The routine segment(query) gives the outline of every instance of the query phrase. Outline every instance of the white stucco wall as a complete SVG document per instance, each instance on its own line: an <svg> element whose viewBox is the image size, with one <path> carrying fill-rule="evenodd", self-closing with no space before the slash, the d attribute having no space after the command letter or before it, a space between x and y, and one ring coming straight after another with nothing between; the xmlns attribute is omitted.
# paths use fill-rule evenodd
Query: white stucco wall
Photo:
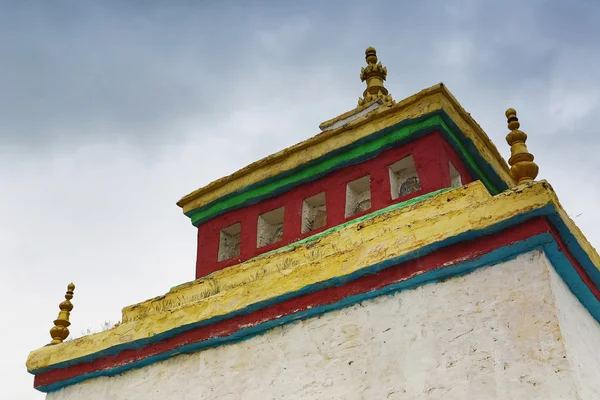
<svg viewBox="0 0 600 400"><path fill-rule="evenodd" d="M600 337L596 321L580 322L585 313L553 273L542 253L532 252L509 262L479 270L466 276L379 298L316 318L287 325L246 341L175 358L111 378L98 378L48 394L48 400L102 399L120 400L179 399L345 399L445 399L598 399L597 390L584 382L590 378L598 382L598 363L593 358L595 351L587 353L576 343L581 340L597 344ZM559 327L559 314L562 324L572 326L572 332L566 332L567 352ZM567 356L582 358L581 364L573 369Z"/></svg>
<svg viewBox="0 0 600 400"><path fill-rule="evenodd" d="M551 286L556 300L556 306L561 330L567 355L570 362L578 392L582 399L600 399L600 325L581 304L554 270L550 267Z"/></svg>

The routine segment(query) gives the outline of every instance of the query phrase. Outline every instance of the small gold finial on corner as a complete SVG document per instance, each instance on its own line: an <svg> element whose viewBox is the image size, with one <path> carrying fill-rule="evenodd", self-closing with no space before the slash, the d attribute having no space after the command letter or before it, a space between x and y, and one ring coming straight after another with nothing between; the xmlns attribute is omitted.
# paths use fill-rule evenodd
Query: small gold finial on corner
<svg viewBox="0 0 600 400"><path fill-rule="evenodd" d="M512 131L506 135L506 141L511 147L511 156L508 161L510 166L510 176L519 184L535 180L538 174L539 168L537 164L533 162L534 156L529 152L525 143L527 139L527 135L519 129L520 125L518 121L516 110L509 108L505 114L507 118L508 128Z"/></svg>
<svg viewBox="0 0 600 400"><path fill-rule="evenodd" d="M366 81L367 87L363 93L363 97L359 99L358 106L362 106L376 99L381 99L385 103L394 103L391 95L384 86L384 82L387 76L387 68L383 66L378 60L375 47L368 47L365 52L367 67L362 67L360 77L362 82Z"/></svg>
<svg viewBox="0 0 600 400"><path fill-rule="evenodd" d="M60 311L57 318L54 322L54 327L50 329L50 334L52 338L50 345L59 344L63 342L67 338L69 334L68 326L70 326L70 320L69 322L70 313L73 309L73 305L70 301L73 297L75 286L72 282L67 286L67 291L65 295L65 300L59 304Z"/></svg>

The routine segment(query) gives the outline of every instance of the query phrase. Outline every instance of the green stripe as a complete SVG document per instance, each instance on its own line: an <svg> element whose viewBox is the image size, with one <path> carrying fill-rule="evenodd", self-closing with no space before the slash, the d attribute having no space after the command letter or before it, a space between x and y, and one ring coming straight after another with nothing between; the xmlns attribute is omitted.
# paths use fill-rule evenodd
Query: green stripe
<svg viewBox="0 0 600 400"><path fill-rule="evenodd" d="M270 255L286 251L318 240L325 236L349 226L371 219L388 212L410 206L442 193L455 189L456 188L445 188L416 197L378 210L335 226L313 235L287 245L259 255L243 262L246 262ZM171 287L170 291L182 286L195 281L190 281ZM214 272L210 274L198 279L199 280L207 278L214 274Z"/></svg>
<svg viewBox="0 0 600 400"><path fill-rule="evenodd" d="M408 206L409 206L450 190L455 189L454 187L442 189L422 195L406 201L395 204L346 222L332 227L316 234L290 244L252 258L251 260L273 254L286 251L317 240L334 232L342 229L348 226L361 223L362 222L376 217L382 214Z"/></svg>
<svg viewBox="0 0 600 400"><path fill-rule="evenodd" d="M435 114L417 122L409 123L416 120L407 120L407 124L386 134L380 134L376 133L356 142L339 152L327 154L311 164L299 167L284 176L276 177L248 187L217 200L203 207L187 212L194 226L198 224L232 209L240 208L240 206L252 204L290 189L295 186L315 179L333 170L352 164L353 161L360 162L362 158L375 154L398 142L402 142L414 135L428 133L437 129L443 131L452 142L453 147L461 154L470 168L475 174L474 178L479 178L493 194L500 192L482 171L455 132L450 128L439 114Z"/></svg>
<svg viewBox="0 0 600 400"><path fill-rule="evenodd" d="M500 192L500 191L491 181L488 177L479 167L475 161L472 155L466 148L463 143L459 140L454 132L442 120L442 125L447 134L450 136L454 143L458 148L458 152L467 160L467 164L473 169L484 184L494 195Z"/></svg>

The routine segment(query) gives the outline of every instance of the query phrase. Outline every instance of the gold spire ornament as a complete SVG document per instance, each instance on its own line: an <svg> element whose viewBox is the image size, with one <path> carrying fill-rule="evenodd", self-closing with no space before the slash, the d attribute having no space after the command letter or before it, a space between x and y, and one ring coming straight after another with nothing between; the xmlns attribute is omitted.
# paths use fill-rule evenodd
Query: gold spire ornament
<svg viewBox="0 0 600 400"><path fill-rule="evenodd" d="M378 60L375 48L370 47L365 50L367 67L362 67L360 77L362 82L366 81L367 87L363 93L363 97L358 99L358 106L362 106L376 99L381 99L385 103L394 103L392 97L384 86L384 82L387 76L387 68L383 66Z"/></svg>
<svg viewBox="0 0 600 400"><path fill-rule="evenodd" d="M60 344L68 337L69 333L68 327L70 324L69 320L70 314L73 308L73 305L70 301L73 297L75 286L72 282L67 286L67 291L65 295L66 300L59 304L60 311L57 318L54 322L54 327L50 329L50 334L52 338L50 345Z"/></svg>
<svg viewBox="0 0 600 400"><path fill-rule="evenodd" d="M527 135L519 129L520 125L518 121L517 114L514 109L510 108L505 113L507 119L508 127L511 131L506 137L506 141L511 147L511 156L508 161L510 166L510 176L519 184L535 180L538 174L539 167L534 161L534 156L529 152L525 143L527 139Z"/></svg>

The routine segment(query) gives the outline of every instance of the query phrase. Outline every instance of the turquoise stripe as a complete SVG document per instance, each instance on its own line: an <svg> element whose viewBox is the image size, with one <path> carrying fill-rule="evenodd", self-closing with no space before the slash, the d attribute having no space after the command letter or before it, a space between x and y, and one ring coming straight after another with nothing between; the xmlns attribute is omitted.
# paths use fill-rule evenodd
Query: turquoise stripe
<svg viewBox="0 0 600 400"><path fill-rule="evenodd" d="M124 350L142 348L152 343L161 341L198 327L213 324L222 320L253 312L295 297L317 291L327 287L340 286L367 274L372 274L384 269L418 258L450 245L499 232L511 226L517 225L537 216L546 216L551 219L559 218L552 205L546 206L517 216L482 230L472 231L424 247L404 256L396 257L363 269L352 274L305 287L295 293L291 293L263 302L254 304L236 312L179 328L145 339L113 347L97 353L31 372L38 374L57 368L63 368L111 355L115 355ZM596 320L600 321L600 303L581 279L563 252L559 250L553 237L547 233L498 249L479 258L462 264L429 272L382 290L387 291L404 290L426 283L466 273L482 266L494 264L516 255L536 249L543 249L557 271L573 293ZM167 358L180 353L197 351L204 348L246 339L273 327L301 319L313 317L320 313L347 306L384 293L379 290L345 299L335 305L320 306L300 313L239 331L230 336L193 344L162 354L154 356L110 370L99 371L43 387L37 388L42 391L51 391L98 376L110 376L129 369L142 367ZM581 249L571 233L564 225L556 227L563 241L570 244L576 251L572 253L598 287L598 271L585 252Z"/></svg>
<svg viewBox="0 0 600 400"><path fill-rule="evenodd" d="M348 297L339 302L320 306L258 325L240 330L229 336L213 338L206 341L183 346L177 349L109 370L98 371L53 384L36 388L41 391L49 392L93 378L103 376L112 376L136 368L140 368L167 359L176 355L196 352L204 349L221 345L234 343L249 339L275 327L297 321L315 317L325 313L341 309L379 296L410 289L429 283L433 283L450 278L467 274L477 269L510 260L521 254L537 249L543 250L559 274L584 305L596 319L600 321L600 304L584 283L580 280L578 275L564 254L558 250L556 243L550 233L544 233L527 239L495 250L476 259L456 265L427 272L405 281L390 285L384 288ZM389 261L370 268L370 273L374 273L388 266L384 265L394 260ZM345 279L329 286L336 286L344 284Z"/></svg>
<svg viewBox="0 0 600 400"><path fill-rule="evenodd" d="M436 195L455 189L453 186L449 188L445 188L432 192L392 205L338 225L334 226L323 231L292 243L259 255L245 261L246 262L270 255L286 251L317 240L323 237L348 226L350 226L369 220L385 213L413 205ZM182 283L178 285L171 287L172 290L195 281L205 279L219 272L220 271L215 271L215 272L194 280Z"/></svg>
<svg viewBox="0 0 600 400"><path fill-rule="evenodd" d="M374 273L382 269L382 264L387 267L419 258L445 247L467 240L472 240L495 233L539 216L547 216L554 210L549 204L548 206L532 210L503 221L485 229L468 231L456 236L428 245L399 257L392 258L374 266L364 268L351 274L328 281L318 283L316 290L320 290L325 287L332 286L337 286L337 282L343 279L348 282L368 273ZM87 356L74 359L45 368L33 371L33 373L41 373L53 368L62 368L107 356L115 355L124 350L142 348L150 344L179 334L188 330L208 325L237 316L246 314L295 297L313 292L310 287L305 287L297 291L270 300L266 303L256 303L236 312L202 321L155 335L151 337L115 346ZM372 271L373 267L377 270Z"/></svg>

